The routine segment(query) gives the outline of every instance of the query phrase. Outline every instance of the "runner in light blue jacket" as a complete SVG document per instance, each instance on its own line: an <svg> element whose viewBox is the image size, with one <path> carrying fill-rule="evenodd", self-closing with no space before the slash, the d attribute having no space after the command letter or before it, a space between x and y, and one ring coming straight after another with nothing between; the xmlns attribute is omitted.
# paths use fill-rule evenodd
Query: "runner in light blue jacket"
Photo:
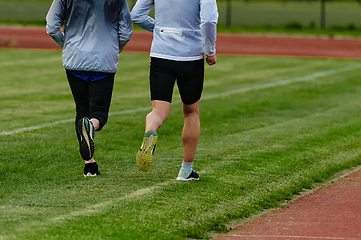
<svg viewBox="0 0 361 240"><path fill-rule="evenodd" d="M203 87L204 77L204 53L209 66L217 62L215 46L216 36L216 26L218 19L218 14L216 0L138 0L131 13L132 21L146 30L153 32L153 39L151 50L150 84L152 105L152 110L146 117L145 133L141 147L136 156L136 160L139 168L144 171L148 170L151 165L155 146L158 138L157 131L169 115L174 85L176 81L182 100L184 123L182 135L183 147L183 163L176 180L198 180L199 176L193 169L193 163L200 134L199 103ZM148 16L149 11L155 7L155 19Z"/></svg>
<svg viewBox="0 0 361 240"><path fill-rule="evenodd" d="M63 64L66 70L90 71L95 72L116 73L118 66L119 58L119 54L131 37L132 31L132 24L130 18L128 6L126 0L94 0L90 1L78 0L54 0L46 17L47 24L46 28L47 32L52 38L56 44L63 48ZM64 23L64 33L60 30Z"/></svg>
<svg viewBox="0 0 361 240"><path fill-rule="evenodd" d="M46 17L47 24L46 28L47 32L58 45L63 48L63 64L66 70L68 80L76 105L76 117L75 122L80 154L85 162L84 172L84 176L96 176L100 174L97 164L93 157L94 151L94 131L100 131L107 122L114 81L114 75L117 71L119 59L119 54L131 37L132 31L132 25L128 6L126 0L54 0ZM64 33L60 30L64 24Z"/></svg>

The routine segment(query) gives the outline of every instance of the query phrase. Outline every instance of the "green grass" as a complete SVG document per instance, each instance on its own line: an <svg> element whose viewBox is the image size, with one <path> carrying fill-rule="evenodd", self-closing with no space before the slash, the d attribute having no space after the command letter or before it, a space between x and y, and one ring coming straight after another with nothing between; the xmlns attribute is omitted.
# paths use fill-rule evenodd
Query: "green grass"
<svg viewBox="0 0 361 240"><path fill-rule="evenodd" d="M267 1L269 2L263 1L232 1L231 8L231 22L232 26L258 27L260 26L283 27L292 24L297 23L299 26L306 27L320 28L321 1ZM349 2L335 1L326 3L326 26L327 28L335 26L347 26L351 24L357 27L361 28L361 16L359 13L361 10L361 4L356 2ZM217 1L220 16L219 21L219 25L225 25L227 16L226 11L226 1Z"/></svg>
<svg viewBox="0 0 361 240"><path fill-rule="evenodd" d="M317 182L323 182L341 171L361 164L361 103L361 88L359 81L361 74L361 61L345 60L296 58L219 56L217 65L206 68L206 78L203 97L200 106L202 130L194 166L200 175L200 181L180 182L175 180L182 161L181 131L183 122L179 97L176 90L169 118L158 132L159 138L153 164L148 172L141 172L136 166L135 155L141 143L144 127L144 119L150 107L148 79L149 63L149 54L121 53L108 124L95 137L96 144L95 157L103 174L95 178L82 177L83 163L79 154L73 120L75 113L74 104L61 62L61 51L30 51L0 50L0 70L2 74L0 85L0 119L1 123L0 144L0 239L169 239L206 238L213 232L227 232L226 224L235 219L246 218L266 209L275 207ZM37 126L53 122L53 126L14 133L18 129ZM63 124L55 121L66 120Z"/></svg>
<svg viewBox="0 0 361 240"><path fill-rule="evenodd" d="M45 19L48 11L51 5L52 1L41 1L37 0L31 1L8 1L0 0L0 23L5 24L11 24L34 25L40 25L45 26L46 22Z"/></svg>

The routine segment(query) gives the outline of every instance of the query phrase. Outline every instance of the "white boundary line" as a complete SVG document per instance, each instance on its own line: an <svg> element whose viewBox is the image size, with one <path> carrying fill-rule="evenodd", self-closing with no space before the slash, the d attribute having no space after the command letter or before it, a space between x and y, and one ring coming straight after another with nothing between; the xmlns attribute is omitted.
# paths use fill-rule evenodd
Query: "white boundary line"
<svg viewBox="0 0 361 240"><path fill-rule="evenodd" d="M355 65L340 69L331 70L319 72L314 73L310 75L302 77L298 77L290 79L259 85L227 91L219 94L202 97L202 100L212 99L216 98L229 96L235 94L247 92L255 90L259 90L274 87L293 83L309 81L317 78L335 74L337 74L357 69L361 68L361 64L356 64L358 65Z"/></svg>
<svg viewBox="0 0 361 240"><path fill-rule="evenodd" d="M67 120L62 120L53 122L45 123L43 124L30 127L21 128L8 131L6 131L0 132L0 135L11 135L20 133L24 132L28 132L31 131L48 127L52 127L61 124L72 122L75 120L73 119L65 119ZM143 108L142 108L127 110L117 112L113 112L108 115L118 115L131 113L144 111L149 110L152 108L150 107L145 107Z"/></svg>
<svg viewBox="0 0 361 240"><path fill-rule="evenodd" d="M306 76L300 77L264 84L248 87L231 90L220 93L202 97L202 100L208 100L217 98L226 97L231 95L269 88L275 87L298 82L303 82L310 81L317 78L345 72L361 68L361 64L351 66L340 69L331 70L318 72ZM22 128L6 131L0 132L0 135L12 135L24 132L27 132L48 127L52 127L60 124L67 123L74 121L74 119L68 119L52 122L46 123L30 127ZM125 114L145 111L149 111L152 107L144 107L142 108L133 109L110 113L109 115L120 115ZM175 102L172 104L178 104L181 102Z"/></svg>

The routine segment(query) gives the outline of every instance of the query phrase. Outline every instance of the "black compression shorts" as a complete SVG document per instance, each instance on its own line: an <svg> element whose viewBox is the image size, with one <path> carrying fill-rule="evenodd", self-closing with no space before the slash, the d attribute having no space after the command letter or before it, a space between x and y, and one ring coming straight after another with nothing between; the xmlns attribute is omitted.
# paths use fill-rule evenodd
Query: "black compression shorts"
<svg viewBox="0 0 361 240"><path fill-rule="evenodd" d="M150 80L151 100L160 100L170 102L172 101L173 88L176 80L180 95L183 103L188 105L196 102L200 99L203 88L204 76L204 59L193 61L176 61L151 57Z"/></svg>

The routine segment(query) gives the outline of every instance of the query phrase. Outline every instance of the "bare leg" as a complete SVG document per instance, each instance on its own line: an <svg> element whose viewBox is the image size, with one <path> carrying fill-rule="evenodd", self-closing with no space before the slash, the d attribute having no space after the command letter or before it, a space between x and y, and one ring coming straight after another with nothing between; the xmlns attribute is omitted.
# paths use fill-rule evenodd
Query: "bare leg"
<svg viewBox="0 0 361 240"><path fill-rule="evenodd" d="M146 120L146 127L145 132L148 132L149 130L153 130L157 131L162 125L164 121L168 118L169 113L171 104L170 102L157 100L153 100L152 103L152 111L147 115Z"/></svg>
<svg viewBox="0 0 361 240"><path fill-rule="evenodd" d="M98 131L99 129L100 123L98 119L94 118L90 119L90 120L93 125L94 129L94 131Z"/></svg>
<svg viewBox="0 0 361 240"><path fill-rule="evenodd" d="M154 150L158 138L156 132L167 118L169 113L171 103L166 101L152 100L152 111L147 115L146 120L146 124L145 133L141 147L136 156L136 161L138 166L141 171L147 171L150 167L152 163Z"/></svg>
<svg viewBox="0 0 361 240"><path fill-rule="evenodd" d="M183 148L183 161L186 162L193 162L195 155L200 134L200 130L199 107L199 100L195 103L190 105L183 104L182 107L183 107L184 125L182 134Z"/></svg>

